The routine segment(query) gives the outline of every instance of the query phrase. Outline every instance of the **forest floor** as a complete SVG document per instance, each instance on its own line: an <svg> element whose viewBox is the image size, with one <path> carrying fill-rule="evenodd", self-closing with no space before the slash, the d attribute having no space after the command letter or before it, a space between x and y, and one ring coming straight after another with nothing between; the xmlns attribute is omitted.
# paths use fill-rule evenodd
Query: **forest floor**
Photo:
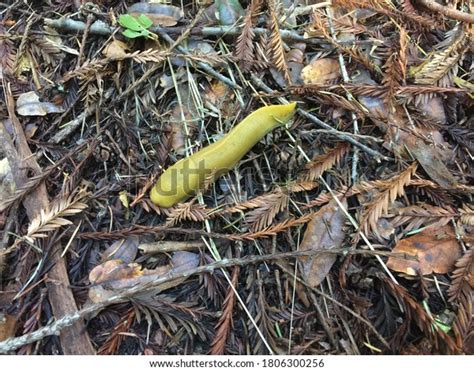
<svg viewBox="0 0 474 371"><path fill-rule="evenodd" d="M302 1L262 0L171 1L167 4L102 1L91 2L57 0L45 2L8 1L0 4L0 337L0 354L320 354L472 354L474 350L473 292L474 280L473 227L474 82L473 69L474 8L469 1L397 0ZM233 139L236 145L202 153L229 163L230 171L222 175L211 168L199 190L169 208L152 203L149 194L165 169L219 139L258 108L297 102L295 115L252 146L247 142L275 117L276 106ZM247 151L234 167L231 158L245 147Z"/></svg>

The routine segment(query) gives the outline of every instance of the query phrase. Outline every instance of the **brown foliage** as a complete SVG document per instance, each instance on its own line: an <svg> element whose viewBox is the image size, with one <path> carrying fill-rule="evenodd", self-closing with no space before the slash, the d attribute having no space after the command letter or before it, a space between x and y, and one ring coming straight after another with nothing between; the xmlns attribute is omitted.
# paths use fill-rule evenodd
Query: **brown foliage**
<svg viewBox="0 0 474 371"><path fill-rule="evenodd" d="M405 186L409 184L412 176L415 172L417 167L416 162L397 175L385 181L382 181L383 185L383 189L380 193L375 195L374 199L367 205L364 208L361 219L360 228L367 234L372 231L377 234L377 222L381 215L388 212L389 207L395 200L398 196L402 196L405 192Z"/></svg>

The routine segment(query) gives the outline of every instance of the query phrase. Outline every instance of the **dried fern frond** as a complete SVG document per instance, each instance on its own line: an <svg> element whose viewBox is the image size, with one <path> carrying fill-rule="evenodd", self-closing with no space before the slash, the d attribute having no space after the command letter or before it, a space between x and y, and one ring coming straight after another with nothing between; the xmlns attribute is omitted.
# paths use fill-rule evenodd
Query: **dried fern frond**
<svg viewBox="0 0 474 371"><path fill-rule="evenodd" d="M364 66L372 72L376 73L380 73L379 67L373 63L365 53L356 46L350 47L341 44L334 40L327 28L327 23L324 17L324 15L317 12L313 12L312 19L312 23L311 27L316 30L320 32L322 36L329 42L338 50L342 53L347 55L351 57L351 58Z"/></svg>
<svg viewBox="0 0 474 371"><path fill-rule="evenodd" d="M172 226L184 220L196 221L202 221L206 220L209 216L208 211L205 205L197 204L190 202L179 204L170 212L167 218L166 223L167 226Z"/></svg>
<svg viewBox="0 0 474 371"><path fill-rule="evenodd" d="M472 292L473 288L474 270L474 249L469 249L464 255L459 258L455 264L455 268L451 276L452 280L448 291L449 299L452 303L459 299L460 296L463 292L467 293Z"/></svg>
<svg viewBox="0 0 474 371"><path fill-rule="evenodd" d="M318 84L309 84L304 86L290 87L289 89L296 94L304 95L311 94L320 102L323 103L327 93L332 93L341 96L348 92L355 96L363 95L378 98L382 98L387 95L387 87L376 85L366 85L362 84L358 85L347 83L343 84L334 85ZM407 85L403 86L399 86L395 92L395 98L407 99L420 94L437 94L456 93L460 94L467 93L467 89L454 87L445 87L418 85ZM353 106L356 108L357 112L366 113L361 107ZM341 104L337 102L333 103L343 107L348 107L347 103ZM323 99L318 98L324 95Z"/></svg>
<svg viewBox="0 0 474 371"><path fill-rule="evenodd" d="M291 78L289 72L282 40L280 32L278 12L279 10L279 4L278 0L268 0L268 4L270 20L270 34L268 46L270 59L278 70L283 73L284 77L287 82L291 82Z"/></svg>
<svg viewBox="0 0 474 371"><path fill-rule="evenodd" d="M472 205L465 204L459 211L461 216L461 222L468 225L474 226L474 206Z"/></svg>
<svg viewBox="0 0 474 371"><path fill-rule="evenodd" d="M12 75L14 71L15 65L16 55L16 51L13 43L6 33L6 29L0 24L0 77L5 76Z"/></svg>
<svg viewBox="0 0 474 371"><path fill-rule="evenodd" d="M89 206L85 203L81 202L86 195L82 192L68 197L57 200L51 205L50 210L41 210L39 215L31 221L27 231L27 235L23 237L25 239L31 242L36 238L42 238L47 237L47 232L50 232L60 228L60 227L73 224L71 221L64 218L66 217L75 215L81 212Z"/></svg>
<svg viewBox="0 0 474 371"><path fill-rule="evenodd" d="M439 350L441 346L440 341L444 342L450 353L458 354L458 348L450 336L440 329L440 327L434 324L434 320L417 300L415 300L403 286L395 284L388 279L384 279L384 283L386 283L390 289L391 294L395 296L400 304L404 307L404 311L409 321L413 320L423 333L430 338L435 349Z"/></svg>
<svg viewBox="0 0 474 371"><path fill-rule="evenodd" d="M409 184L412 176L415 173L417 166L415 162L405 170L388 180L381 182L385 183L385 189L375 197L375 199L366 206L361 219L360 227L367 235L371 231L377 234L377 221L383 214L388 212L389 207L395 200L398 196L402 196L405 192L405 186Z"/></svg>
<svg viewBox="0 0 474 371"><path fill-rule="evenodd" d="M259 13L262 4L262 0L252 0L247 10L244 20L244 25L241 33L238 37L236 42L235 49L234 57L239 61L244 69L249 69L252 65L254 61L255 57L254 48L254 41L255 34L253 30L255 16Z"/></svg>
<svg viewBox="0 0 474 371"><path fill-rule="evenodd" d="M382 81L387 90L384 98L387 103L394 104L394 98L400 86L405 84L407 68L407 35L405 30L401 27L400 34L400 39L398 45L391 49L391 53L383 67L384 73Z"/></svg>
<svg viewBox="0 0 474 371"><path fill-rule="evenodd" d="M441 45L449 44L447 47L440 51L435 51L430 54L426 61L416 68L416 72L414 74L414 81L416 84L431 85L436 85L444 87L451 86L453 85L452 80L456 76L458 69L458 65L462 59L470 44L470 38L461 27L456 32L449 34L447 40L443 41Z"/></svg>
<svg viewBox="0 0 474 371"><path fill-rule="evenodd" d="M412 4L411 0L400 0L400 6L402 10L403 13L416 25L420 25L429 26L433 27L433 24L434 20L424 16L418 13L417 9Z"/></svg>
<svg viewBox="0 0 474 371"><path fill-rule="evenodd" d="M438 26L435 21L421 16L415 12L404 10L402 5L403 12L396 8L392 1L388 0L387 1L369 0L332 0L333 6L352 10L355 9L369 9L379 13L401 21L405 20L410 21L410 24L416 27L422 26L431 29L436 26ZM408 9L409 5L406 5L406 9Z"/></svg>
<svg viewBox="0 0 474 371"><path fill-rule="evenodd" d="M77 69L65 75L64 81L68 81L72 78L77 77L82 80L89 79L97 73L106 71L110 63L115 61L132 60L137 63L160 63L164 61L169 57L183 58L192 61L196 61L205 62L211 65L219 64L224 62L224 58L215 54L178 54L157 50L150 49L143 51L137 51L132 53L128 53L118 57L110 58L96 58L85 62Z"/></svg>
<svg viewBox="0 0 474 371"><path fill-rule="evenodd" d="M319 178L324 172L328 170L341 161L344 156L350 148L347 143L343 142L339 142L334 148L323 154L317 156L312 160L305 166L308 171L305 178L308 181L313 181Z"/></svg>
<svg viewBox="0 0 474 371"><path fill-rule="evenodd" d="M274 202L276 199L280 199L280 193L295 193L312 190L317 187L319 183L307 181L299 181L301 182L296 182L285 187L280 187L273 191L257 197L245 201L228 208L218 214L226 214L231 213L242 212L249 209L265 208L267 204Z"/></svg>
<svg viewBox="0 0 474 371"><path fill-rule="evenodd" d="M453 326L453 330L457 344L460 349L464 349L468 339L474 335L474 319L473 315L474 311L473 305L474 301L474 249L469 249L455 264L455 269L451 275L452 281L448 291L449 298L450 302L457 304L458 308L457 314Z"/></svg>
<svg viewBox="0 0 474 371"><path fill-rule="evenodd" d="M250 241L255 240L261 238L266 238L277 235L277 234L294 227L305 224L311 220L314 217L315 213L308 213L296 219L293 218L287 219L275 225L271 226L259 231L253 232L249 232L238 235L230 237L231 240L246 240Z"/></svg>
<svg viewBox="0 0 474 371"><path fill-rule="evenodd" d="M225 353L225 346L233 326L233 310L235 305L236 299L236 295L233 289L229 288L227 292L226 296L222 305L223 307L222 314L220 317L216 327L217 329L215 336L212 342L211 355L221 355ZM240 270L240 266L235 266L232 276L232 283L233 287L237 287Z"/></svg>
<svg viewBox="0 0 474 371"><path fill-rule="evenodd" d="M446 225L454 217L458 216L458 213L452 208L448 206L444 208L423 203L398 209L393 210L388 217L393 217L391 222L394 227L398 227L402 225L409 224L405 227L405 231L411 231L420 228L421 226L428 227L440 227Z"/></svg>
<svg viewBox="0 0 474 371"><path fill-rule="evenodd" d="M129 332L131 327L135 320L136 313L133 307L132 307L123 315L114 327L113 330L106 340L99 349L97 353L101 355L113 355L117 353L122 342L125 337L126 336L122 334Z"/></svg>
<svg viewBox="0 0 474 371"><path fill-rule="evenodd" d="M251 225L251 230L256 231L261 230L271 225L277 214L282 211L288 207L289 199L289 194L280 190L270 194L269 197L266 197L266 202L261 206L256 208L250 212L246 216L246 222Z"/></svg>
<svg viewBox="0 0 474 371"><path fill-rule="evenodd" d="M460 296L459 300L459 306L456 318L453 324L453 331L456 341L458 348L462 350L466 354L472 354L472 344L470 347L468 343L472 343L472 338L474 335L474 305L473 307L474 299L474 291L471 285L470 291Z"/></svg>
<svg viewBox="0 0 474 371"><path fill-rule="evenodd" d="M29 47L30 51L33 56L41 56L44 63L50 66L56 66L57 62L63 55L62 51L58 46L54 44L45 37L31 36L29 39Z"/></svg>

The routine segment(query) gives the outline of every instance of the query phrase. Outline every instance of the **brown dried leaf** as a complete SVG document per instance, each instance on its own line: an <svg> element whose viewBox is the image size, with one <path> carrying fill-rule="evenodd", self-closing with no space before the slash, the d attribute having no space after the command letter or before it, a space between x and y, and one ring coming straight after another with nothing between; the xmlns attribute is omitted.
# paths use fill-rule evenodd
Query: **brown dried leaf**
<svg viewBox="0 0 474 371"><path fill-rule="evenodd" d="M14 336L17 319L15 316L7 314L2 314L4 313L0 312L0 341L3 341L9 338Z"/></svg>
<svg viewBox="0 0 474 371"><path fill-rule="evenodd" d="M154 26L158 26L169 27L175 26L178 22L184 15L182 9L178 7L170 5L153 3L143 2L139 2L132 5L128 8L128 14L137 17L144 13L152 21Z"/></svg>
<svg viewBox="0 0 474 371"><path fill-rule="evenodd" d="M40 102L39 97L34 91L29 91L31 92L24 93L19 96L16 102L16 109L19 115L24 116L44 116L50 113L60 113L65 112L63 108L52 103L46 102Z"/></svg>
<svg viewBox="0 0 474 371"><path fill-rule="evenodd" d="M418 139L411 133L401 133L400 138L400 142L403 143L410 152L417 160L429 176L433 180L442 187L451 188L455 187L458 183L447 167L443 158L442 152L438 147L426 144L424 140Z"/></svg>
<svg viewBox="0 0 474 371"><path fill-rule="evenodd" d="M321 59L314 59L306 66L305 66L301 72L301 78L305 84L325 84L333 82L339 78L341 74L338 60L331 58L323 58Z"/></svg>
<svg viewBox="0 0 474 371"><path fill-rule="evenodd" d="M114 295L116 295L117 291L140 285L144 285L152 282L166 274L173 273L179 273L197 267L199 263L199 255L188 252L180 251L174 253L171 261L169 265L162 266L152 270L142 269L138 264L134 263L127 264L118 259L114 260L108 261L94 268L89 275L89 279L93 285L89 291L89 298L95 303L100 302ZM153 287L153 292L157 293L176 286L183 282L187 278L178 278Z"/></svg>
<svg viewBox="0 0 474 371"><path fill-rule="evenodd" d="M104 56L107 58L116 59L125 58L129 49L126 43L122 41L114 39L113 41L106 46L103 52Z"/></svg>
<svg viewBox="0 0 474 371"><path fill-rule="evenodd" d="M8 159L5 158L0 160L0 203L8 199L15 193L16 185L14 181L12 171L10 167Z"/></svg>
<svg viewBox="0 0 474 371"><path fill-rule="evenodd" d="M119 259L125 263L131 263L135 260L138 249L139 239L137 236L130 236L125 239L119 240L112 243L102 254L101 263L107 262L106 261Z"/></svg>
<svg viewBox="0 0 474 371"><path fill-rule="evenodd" d="M321 250L329 250L341 247L346 233L343 229L346 217L342 211L334 201L319 210L308 224L300 249L302 251L312 250L316 251ZM333 254L321 254L311 257L302 257L302 270L306 281L313 287L318 286L325 278L336 260L337 256ZM347 207L346 200L341 200L342 204Z"/></svg>
<svg viewBox="0 0 474 371"><path fill-rule="evenodd" d="M461 256L461 250L459 244L455 238L453 227L449 226L445 226L441 228L429 228L416 235L404 239L399 241L393 250L394 253L404 253L417 259L414 260L406 259L395 257L388 258L387 266L391 269L398 272L402 272L408 275L415 276L419 274L424 275L435 273L440 273L442 274L451 272L457 259Z"/></svg>

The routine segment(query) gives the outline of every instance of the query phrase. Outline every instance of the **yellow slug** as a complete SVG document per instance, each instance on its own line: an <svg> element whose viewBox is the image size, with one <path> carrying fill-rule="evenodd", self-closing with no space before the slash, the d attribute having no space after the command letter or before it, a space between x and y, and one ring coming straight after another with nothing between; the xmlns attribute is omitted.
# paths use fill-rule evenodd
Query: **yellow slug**
<svg viewBox="0 0 474 371"><path fill-rule="evenodd" d="M160 207L170 207L183 201L197 191L204 184L206 177L213 176L214 179L224 174L233 168L240 159L257 143L268 133L277 127L285 125L294 115L296 103L281 105L273 105L260 108L249 115L222 138L188 157L177 162L166 170L160 177L151 191L151 201Z"/></svg>

